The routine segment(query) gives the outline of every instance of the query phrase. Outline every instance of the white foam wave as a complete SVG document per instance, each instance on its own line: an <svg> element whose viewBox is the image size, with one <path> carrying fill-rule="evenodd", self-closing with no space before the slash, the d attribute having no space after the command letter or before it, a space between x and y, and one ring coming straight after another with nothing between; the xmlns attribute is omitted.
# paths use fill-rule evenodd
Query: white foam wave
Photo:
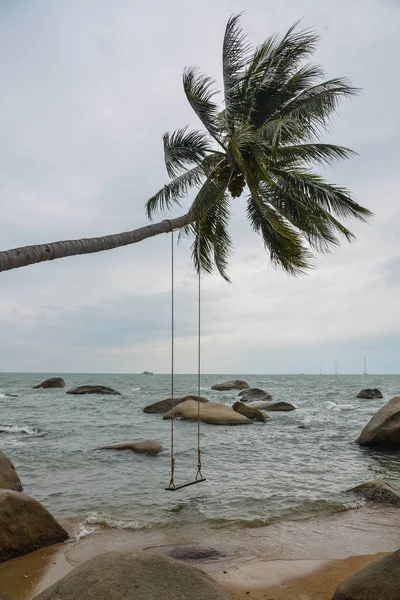
<svg viewBox="0 0 400 600"><path fill-rule="evenodd" d="M88 515L85 524L94 525L115 529L124 529L133 530L142 529L146 527L146 523L139 521L126 521L106 516L95 512Z"/></svg>
<svg viewBox="0 0 400 600"><path fill-rule="evenodd" d="M138 388L132 388L133 393L134 392L142 390L141 389L141 387L136 387Z"/></svg>
<svg viewBox="0 0 400 600"><path fill-rule="evenodd" d="M340 412L349 411L354 409L354 406L350 404L337 404L333 402L327 400L326 405L328 409L328 410L332 410L336 412Z"/></svg>
<svg viewBox="0 0 400 600"><path fill-rule="evenodd" d="M85 537L91 534L95 531L95 527L88 527L85 521L84 523L80 524L79 528L76 534L74 535L74 539L76 542Z"/></svg>
<svg viewBox="0 0 400 600"><path fill-rule="evenodd" d="M347 510L348 508L348 510L361 508L367 504L367 502L365 498L358 498L350 501L347 501L343 503L343 504Z"/></svg>
<svg viewBox="0 0 400 600"><path fill-rule="evenodd" d="M32 428L25 425L21 426L15 425L0 425L0 433L11 434L23 434L35 436L45 432L40 432L40 430L36 428Z"/></svg>

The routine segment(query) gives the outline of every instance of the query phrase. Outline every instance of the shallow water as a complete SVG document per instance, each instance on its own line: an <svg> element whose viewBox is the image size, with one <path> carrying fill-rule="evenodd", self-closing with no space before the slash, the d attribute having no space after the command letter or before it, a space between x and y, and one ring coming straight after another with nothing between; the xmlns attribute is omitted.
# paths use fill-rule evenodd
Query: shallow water
<svg viewBox="0 0 400 600"><path fill-rule="evenodd" d="M275 399L293 402L299 408L289 413L273 412L268 423L233 427L201 425L203 469L207 482L173 493L163 491L169 480L170 423L160 416L142 413L143 407L170 395L170 377L163 375L64 375L68 387L63 389L33 390L32 386L46 378L48 374L1 374L0 379L0 446L15 463L26 493L41 501L62 522L82 523L81 533L86 534L97 524L134 529L151 526L177 526L186 523L206 523L215 526L243 525L249 526L287 519L305 518L358 506L360 501L342 494L343 490L360 482L379 478L391 481L398 479L400 463L398 453L361 449L354 441L371 416L389 399L400 392L400 376L331 376L203 375L201 395L231 405L239 392L219 392L209 390L213 383L239 377L247 380L251 386L261 387L269 391ZM197 459L197 423L175 421L176 481L185 481L195 476ZM166 451L156 457L139 456L129 452L97 451L99 446L109 443L148 438L161 440ZM108 385L120 391L122 396L66 396L66 388L88 383ZM176 396L196 393L196 375L176 375ZM384 395L384 400L361 400L354 397L362 387L378 387ZM17 393L19 398L5 397L5 393Z"/></svg>

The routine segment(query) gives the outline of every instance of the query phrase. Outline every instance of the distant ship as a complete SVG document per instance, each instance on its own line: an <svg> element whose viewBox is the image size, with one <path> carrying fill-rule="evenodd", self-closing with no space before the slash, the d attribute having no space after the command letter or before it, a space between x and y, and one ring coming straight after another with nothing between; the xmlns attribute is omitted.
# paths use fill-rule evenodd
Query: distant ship
<svg viewBox="0 0 400 600"><path fill-rule="evenodd" d="M141 374L148 375L153 375L153 372L145 371Z"/></svg>

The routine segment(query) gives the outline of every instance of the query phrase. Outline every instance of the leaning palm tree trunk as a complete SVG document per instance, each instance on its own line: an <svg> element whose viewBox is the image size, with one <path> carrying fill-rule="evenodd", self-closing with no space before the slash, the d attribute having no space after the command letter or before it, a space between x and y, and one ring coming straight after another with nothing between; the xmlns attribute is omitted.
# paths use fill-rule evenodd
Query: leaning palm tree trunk
<svg viewBox="0 0 400 600"><path fill-rule="evenodd" d="M130 231L98 237L68 240L36 245L21 247L0 252L0 272L14 269L42 262L73 256L100 252L136 243L151 237L187 226L195 221L195 215L190 212L179 217L152 224Z"/></svg>

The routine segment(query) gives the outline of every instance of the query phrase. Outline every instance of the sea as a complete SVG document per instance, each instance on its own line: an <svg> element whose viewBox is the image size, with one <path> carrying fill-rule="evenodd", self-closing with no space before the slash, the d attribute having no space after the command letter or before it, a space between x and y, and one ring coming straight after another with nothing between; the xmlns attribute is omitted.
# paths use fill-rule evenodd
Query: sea
<svg viewBox="0 0 400 600"><path fill-rule="evenodd" d="M157 415L143 413L144 406L170 396L171 384L169 375L121 374L63 374L67 387L60 389L31 389L53 373L0 374L0 447L15 464L26 494L37 499L77 537L89 535L100 528L127 529L169 528L190 524L204 524L215 528L256 527L283 521L306 519L359 508L363 501L344 491L358 483L379 479L394 483L398 479L400 467L399 453L361 448L355 442L362 429L378 409L400 391L400 375L289 375L203 374L201 380L201 395L229 406L237 400L238 390L223 392L211 390L212 384L238 378L246 380L250 386L265 389L277 400L293 403L297 409L290 412L271 412L269 422L245 426L220 426L201 424L200 433L204 482L172 493L165 490L170 481L170 422ZM175 481L179 483L194 480L197 468L197 423L175 420ZM163 451L156 457L99 449L103 445L142 439L157 439L163 444ZM67 389L84 384L106 385L120 392L121 396L66 394ZM196 375L175 375L175 396L198 393ZM364 387L377 387L382 391L383 399L368 400L355 398Z"/></svg>

